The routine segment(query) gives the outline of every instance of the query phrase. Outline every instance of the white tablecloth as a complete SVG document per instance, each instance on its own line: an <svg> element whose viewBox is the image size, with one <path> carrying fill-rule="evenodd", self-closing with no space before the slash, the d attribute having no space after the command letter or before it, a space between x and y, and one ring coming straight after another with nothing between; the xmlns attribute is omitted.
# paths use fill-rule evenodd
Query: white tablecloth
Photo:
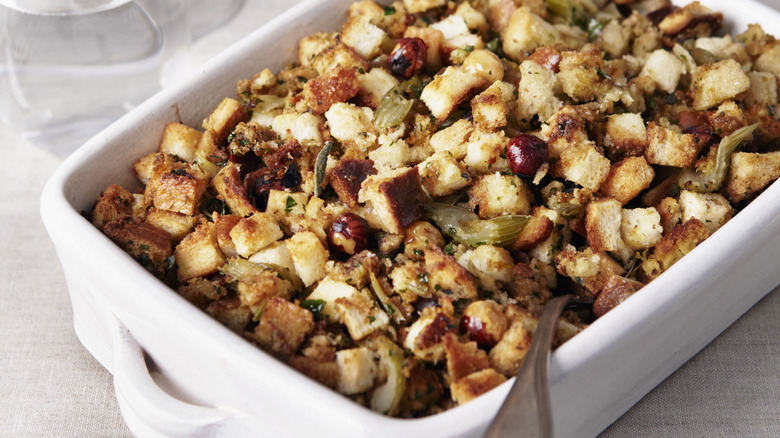
<svg viewBox="0 0 780 438"><path fill-rule="evenodd" d="M132 437L122 419L114 394L111 375L81 346L74 333L71 309L64 277L52 245L43 227L39 213L39 199L44 184L62 160L29 145L8 127L0 124L0 150L3 160L0 184L0 360L0 437ZM780 288L771 293L711 344L658 387L603 433L602 437L780 437ZM228 31L219 31L195 45L199 56L206 57L237 37ZM262 0L249 0L247 8L263 7ZM780 0L764 0L779 10Z"/></svg>

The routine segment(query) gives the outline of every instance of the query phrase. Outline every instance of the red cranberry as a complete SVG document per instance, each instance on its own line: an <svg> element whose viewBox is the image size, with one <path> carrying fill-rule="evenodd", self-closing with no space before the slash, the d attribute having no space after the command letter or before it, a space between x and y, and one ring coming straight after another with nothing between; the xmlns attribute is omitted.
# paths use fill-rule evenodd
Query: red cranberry
<svg viewBox="0 0 780 438"><path fill-rule="evenodd" d="M369 225L365 219L353 213L348 212L340 215L333 223L329 232L328 237L329 246L336 251L350 256L359 253L368 248L369 240L371 231Z"/></svg>
<svg viewBox="0 0 780 438"><path fill-rule="evenodd" d="M459 327L461 332L468 334L471 339L475 341L481 346L488 349L493 347L498 342L486 328L485 325L481 319L477 317L472 317L465 315L461 318Z"/></svg>
<svg viewBox="0 0 780 438"><path fill-rule="evenodd" d="M506 154L510 169L514 173L529 176L533 176L542 164L548 160L548 148L547 143L532 134L520 134L512 139L509 143L506 150Z"/></svg>
<svg viewBox="0 0 780 438"><path fill-rule="evenodd" d="M397 41L397 45L395 49L388 59L387 62L389 70L395 75L404 79L408 79L421 72L425 67L427 55L427 45L421 38L402 38Z"/></svg>

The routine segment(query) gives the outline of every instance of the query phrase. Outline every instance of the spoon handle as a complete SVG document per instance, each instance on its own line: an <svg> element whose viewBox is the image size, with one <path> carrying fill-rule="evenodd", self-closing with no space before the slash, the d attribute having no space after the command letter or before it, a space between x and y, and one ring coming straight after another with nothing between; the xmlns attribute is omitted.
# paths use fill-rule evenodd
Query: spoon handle
<svg viewBox="0 0 780 438"><path fill-rule="evenodd" d="M548 376L550 349L556 330L560 314L573 296L569 294L553 298L546 303L540 317L528 352L517 375L514 383L499 411L484 436L486 438L506 438L510 437L545 438L552 437L552 416L549 397L549 387Z"/></svg>

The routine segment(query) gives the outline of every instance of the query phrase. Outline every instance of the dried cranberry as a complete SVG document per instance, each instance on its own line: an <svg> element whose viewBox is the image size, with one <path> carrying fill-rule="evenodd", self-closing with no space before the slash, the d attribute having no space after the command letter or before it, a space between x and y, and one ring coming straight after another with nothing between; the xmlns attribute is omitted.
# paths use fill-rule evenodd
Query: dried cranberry
<svg viewBox="0 0 780 438"><path fill-rule="evenodd" d="M408 79L421 72L425 67L427 55L427 46L423 40L419 38L402 38L397 41L397 45L395 49L388 59L387 64L390 71L395 75L404 79Z"/></svg>
<svg viewBox="0 0 780 438"><path fill-rule="evenodd" d="M460 321L459 328L462 333L468 334L471 339L475 341L481 346L489 349L496 345L497 341L492 334L487 329L481 318L464 315Z"/></svg>
<svg viewBox="0 0 780 438"><path fill-rule="evenodd" d="M535 136L530 134L520 134L512 139L509 143L506 150L506 154L510 169L513 173L522 175L531 176L535 174L539 167L547 161L548 157L548 148L547 143Z"/></svg>

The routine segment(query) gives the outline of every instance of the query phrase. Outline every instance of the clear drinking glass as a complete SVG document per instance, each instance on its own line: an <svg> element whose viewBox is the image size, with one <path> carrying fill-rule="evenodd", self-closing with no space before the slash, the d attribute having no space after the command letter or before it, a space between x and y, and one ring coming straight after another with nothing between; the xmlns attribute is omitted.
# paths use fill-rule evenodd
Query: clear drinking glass
<svg viewBox="0 0 780 438"><path fill-rule="evenodd" d="M191 41L187 10L187 0L0 0L0 119L22 134L29 142L62 156L67 155L93 135L157 91L168 81L179 76L187 66Z"/></svg>

